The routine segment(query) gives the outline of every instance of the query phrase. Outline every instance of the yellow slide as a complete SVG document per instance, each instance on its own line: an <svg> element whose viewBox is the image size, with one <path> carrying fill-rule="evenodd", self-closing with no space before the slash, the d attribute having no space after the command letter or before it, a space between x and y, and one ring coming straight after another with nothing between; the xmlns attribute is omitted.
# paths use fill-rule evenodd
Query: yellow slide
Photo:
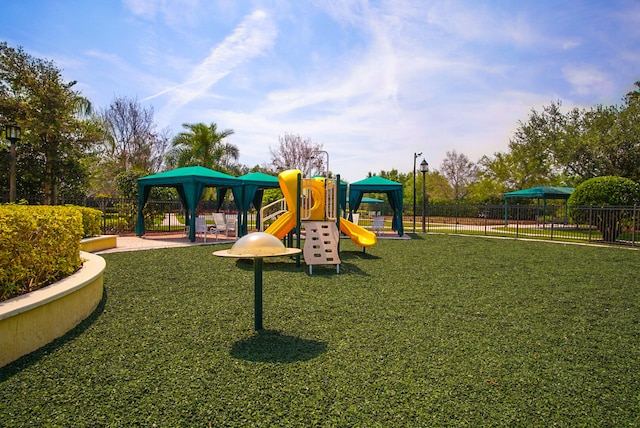
<svg viewBox="0 0 640 428"><path fill-rule="evenodd" d="M344 219L340 219L340 230L344 233L349 236L352 241L357 245L363 247L368 247L372 246L376 244L377 237L374 233L359 226L349 221Z"/></svg>
<svg viewBox="0 0 640 428"><path fill-rule="evenodd" d="M274 221L264 232L271 234L275 236L279 239L283 239L291 230L295 228L296 224L296 217L294 212L288 211L283 214Z"/></svg>

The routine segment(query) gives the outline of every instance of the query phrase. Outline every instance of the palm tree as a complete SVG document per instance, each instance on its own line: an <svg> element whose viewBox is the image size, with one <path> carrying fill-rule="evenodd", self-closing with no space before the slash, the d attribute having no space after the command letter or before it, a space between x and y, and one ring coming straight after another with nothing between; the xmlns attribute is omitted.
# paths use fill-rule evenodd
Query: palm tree
<svg viewBox="0 0 640 428"><path fill-rule="evenodd" d="M225 142L224 139L235 132L230 129L219 131L216 123L213 122L208 126L203 123L191 124L183 124L182 126L187 130L180 133L173 139L172 143L173 149L169 155L168 163L177 167L192 166L197 165L226 172L228 172L233 162L238 160L239 156L239 148L233 144Z"/></svg>

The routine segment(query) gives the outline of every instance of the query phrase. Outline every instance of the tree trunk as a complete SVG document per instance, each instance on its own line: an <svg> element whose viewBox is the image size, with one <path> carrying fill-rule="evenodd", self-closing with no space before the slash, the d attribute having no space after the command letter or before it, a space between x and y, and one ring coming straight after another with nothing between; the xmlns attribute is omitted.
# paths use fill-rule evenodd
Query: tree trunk
<svg viewBox="0 0 640 428"><path fill-rule="evenodd" d="M54 175L55 173L56 145L53 143L45 140L45 163L44 186L43 192L44 194L43 203L46 205L53 205L57 202L54 199L54 185L55 179Z"/></svg>

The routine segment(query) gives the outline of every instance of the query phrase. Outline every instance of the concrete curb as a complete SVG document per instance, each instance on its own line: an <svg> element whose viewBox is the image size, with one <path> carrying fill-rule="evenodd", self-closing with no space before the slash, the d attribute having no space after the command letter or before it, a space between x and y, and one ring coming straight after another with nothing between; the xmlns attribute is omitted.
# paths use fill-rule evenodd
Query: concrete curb
<svg viewBox="0 0 640 428"><path fill-rule="evenodd" d="M75 327L95 310L103 296L103 275L106 264L105 260L100 256L80 251L80 256L84 261L82 268L71 276L38 290L0 303L0 367L36 350L62 336Z"/></svg>

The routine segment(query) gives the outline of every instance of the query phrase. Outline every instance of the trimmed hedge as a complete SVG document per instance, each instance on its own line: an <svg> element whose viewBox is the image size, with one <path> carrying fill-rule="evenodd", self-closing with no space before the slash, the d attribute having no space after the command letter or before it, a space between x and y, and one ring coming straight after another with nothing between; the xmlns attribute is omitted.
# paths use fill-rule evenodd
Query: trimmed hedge
<svg viewBox="0 0 640 428"><path fill-rule="evenodd" d="M10 204L0 206L0 301L24 294L55 282L71 274L81 267L82 262L79 255L80 243L83 233L83 216L77 207L49 206L31 206Z"/></svg>
<svg viewBox="0 0 640 428"><path fill-rule="evenodd" d="M640 185L627 178L612 176L603 176L587 180L577 186L567 202L572 219L577 223L593 222L598 228L602 234L603 240L607 242L615 242L623 231L626 223L630 222L631 211L621 210L609 210L602 207L614 206L631 207L640 203ZM591 212L578 208L584 206L595 206ZM593 219L588 219L591 214Z"/></svg>
<svg viewBox="0 0 640 428"><path fill-rule="evenodd" d="M570 207L595 205L596 206L631 206L640 203L640 185L627 178L612 176L602 176L587 180L577 186L567 202Z"/></svg>
<svg viewBox="0 0 640 428"><path fill-rule="evenodd" d="M100 236L102 233L101 225L103 220L103 213L98 209L80 206L68 205L67 206L78 209L82 215L83 235L85 237Z"/></svg>

